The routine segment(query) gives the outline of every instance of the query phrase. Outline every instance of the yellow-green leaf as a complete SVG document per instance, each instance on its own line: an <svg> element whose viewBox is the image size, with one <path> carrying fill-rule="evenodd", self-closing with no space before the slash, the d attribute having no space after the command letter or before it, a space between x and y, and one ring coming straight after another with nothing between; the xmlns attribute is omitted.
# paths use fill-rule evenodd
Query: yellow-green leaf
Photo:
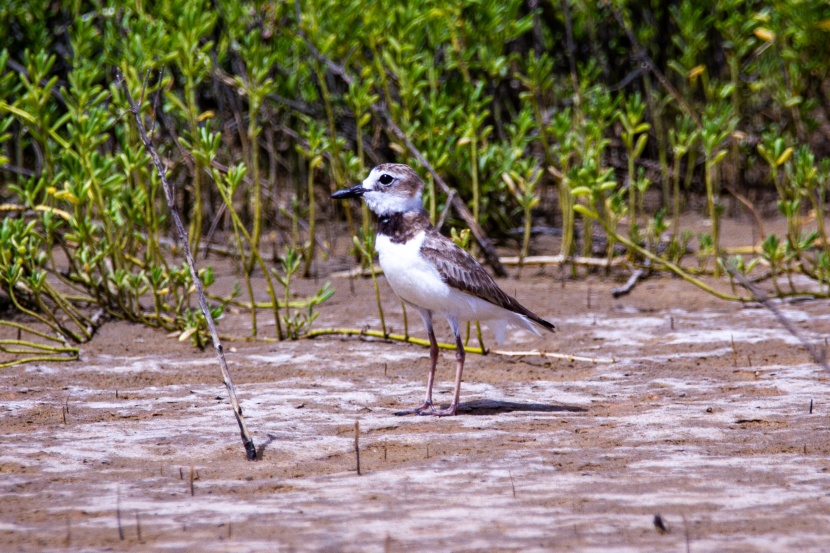
<svg viewBox="0 0 830 553"><path fill-rule="evenodd" d="M799 94L788 99L784 102L785 107L791 108L800 104L803 102L803 99Z"/></svg>
<svg viewBox="0 0 830 553"><path fill-rule="evenodd" d="M775 164L776 166L780 166L784 164L791 156L794 150L793 147L789 147L776 159Z"/></svg>
<svg viewBox="0 0 830 553"><path fill-rule="evenodd" d="M511 177L507 172L502 172L501 177L502 181L506 184L511 193L515 195L517 194L516 186Z"/></svg>
<svg viewBox="0 0 830 553"><path fill-rule="evenodd" d="M768 29L763 27L757 27L753 32L756 37L764 41L769 42L773 41L776 37L775 33Z"/></svg>
<svg viewBox="0 0 830 553"><path fill-rule="evenodd" d="M691 69L688 73L688 78L693 81L701 74L706 71L706 66L702 64Z"/></svg>
<svg viewBox="0 0 830 553"><path fill-rule="evenodd" d="M574 212L578 213L586 217L593 219L598 219L598 214L594 211L590 209L586 206L579 204L573 206Z"/></svg>
<svg viewBox="0 0 830 553"><path fill-rule="evenodd" d="M764 159L769 160L769 157L768 152L764 145L760 144L758 144L757 149L759 153Z"/></svg>
<svg viewBox="0 0 830 553"><path fill-rule="evenodd" d="M54 197L59 200L64 200L68 201L74 205L80 204L79 198L68 190L62 190L55 193Z"/></svg>
<svg viewBox="0 0 830 553"><path fill-rule="evenodd" d="M638 140L635 148L633 158L639 158L643 151L646 145L648 138L648 134L641 134Z"/></svg>

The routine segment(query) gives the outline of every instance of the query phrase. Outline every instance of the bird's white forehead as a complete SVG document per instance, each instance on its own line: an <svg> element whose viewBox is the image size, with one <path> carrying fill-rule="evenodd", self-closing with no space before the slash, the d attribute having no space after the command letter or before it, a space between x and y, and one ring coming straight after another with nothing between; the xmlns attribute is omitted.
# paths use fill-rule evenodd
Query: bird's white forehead
<svg viewBox="0 0 830 553"><path fill-rule="evenodd" d="M372 169L369 176L374 175L376 178L384 174L388 174L394 177L398 178L402 178L406 176L405 172L397 169L393 166L386 165L388 166L379 166Z"/></svg>
<svg viewBox="0 0 830 553"><path fill-rule="evenodd" d="M406 177L406 174L393 168L385 167L374 167L362 184L365 189L373 189L379 178L383 175L389 175L396 179L402 179Z"/></svg>

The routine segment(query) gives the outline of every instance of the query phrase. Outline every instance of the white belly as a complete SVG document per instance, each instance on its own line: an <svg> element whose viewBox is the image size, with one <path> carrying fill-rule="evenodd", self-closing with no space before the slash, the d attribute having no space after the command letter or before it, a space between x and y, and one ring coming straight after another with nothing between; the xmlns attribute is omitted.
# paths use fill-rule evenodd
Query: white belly
<svg viewBox="0 0 830 553"><path fill-rule="evenodd" d="M376 244L380 264L388 283L397 296L409 303L429 310L435 313L454 316L460 321L475 320L489 320L503 318L509 312L486 301L452 288L443 281L435 268L423 259L419 252L425 236L423 231L407 242L402 244L393 243L387 236L377 235Z"/></svg>
<svg viewBox="0 0 830 553"><path fill-rule="evenodd" d="M420 248L426 235L422 232L405 244L394 244L387 236L377 235L376 243L380 264L388 283L397 296L408 303L428 310L435 314L442 315L451 321L451 327L459 321L478 321L485 322L495 332L497 344L503 344L505 336L505 326L512 325L539 334L533 324L524 316L497 306L487 301L453 288L445 283L436 269L420 255Z"/></svg>

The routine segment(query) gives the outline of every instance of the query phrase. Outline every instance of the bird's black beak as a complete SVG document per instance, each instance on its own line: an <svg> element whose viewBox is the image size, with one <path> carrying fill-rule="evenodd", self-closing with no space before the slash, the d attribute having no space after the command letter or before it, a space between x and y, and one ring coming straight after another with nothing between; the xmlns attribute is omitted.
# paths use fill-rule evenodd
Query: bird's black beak
<svg viewBox="0 0 830 553"><path fill-rule="evenodd" d="M346 199L355 197L359 197L363 195L365 191L362 184L358 184L348 188L339 190L332 194L331 197L333 199Z"/></svg>

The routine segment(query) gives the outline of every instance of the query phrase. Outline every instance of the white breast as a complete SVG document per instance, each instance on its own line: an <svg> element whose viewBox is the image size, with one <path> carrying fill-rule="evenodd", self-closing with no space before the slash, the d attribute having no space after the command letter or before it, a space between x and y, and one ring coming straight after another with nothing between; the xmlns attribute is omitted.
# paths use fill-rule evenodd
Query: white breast
<svg viewBox="0 0 830 553"><path fill-rule="evenodd" d="M435 268L420 255L420 249L426 234L422 231L406 243L398 244L392 242L387 236L378 235L376 241L380 264L388 283L397 296L411 304L428 309L434 313L452 317L462 321L474 320L499 322L493 326L498 338L502 338L504 324L509 323L536 331L523 317L476 297L451 287L444 282Z"/></svg>
<svg viewBox="0 0 830 553"><path fill-rule="evenodd" d="M391 288L401 299L418 306L437 311L450 293L450 287L444 283L437 271L433 266L426 262L420 254L420 249L426 234L422 231L406 243L393 243L386 235L378 235L376 241L376 248L378 252L380 265Z"/></svg>

